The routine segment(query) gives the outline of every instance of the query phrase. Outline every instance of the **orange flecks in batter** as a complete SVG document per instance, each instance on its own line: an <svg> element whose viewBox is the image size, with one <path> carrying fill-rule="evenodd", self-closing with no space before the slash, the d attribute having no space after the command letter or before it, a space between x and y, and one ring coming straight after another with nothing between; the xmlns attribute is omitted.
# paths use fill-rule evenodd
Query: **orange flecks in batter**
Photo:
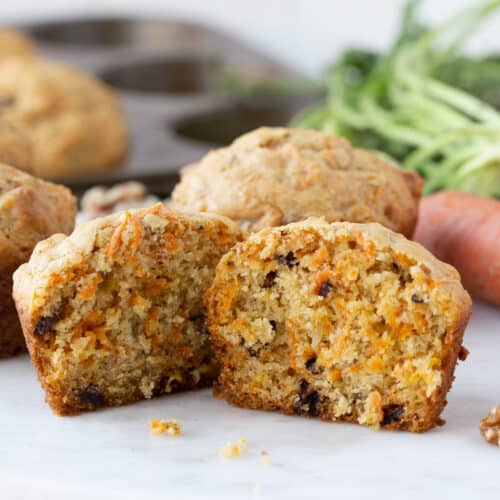
<svg viewBox="0 0 500 500"><path fill-rule="evenodd" d="M244 183L251 183L255 181L261 177L263 175L259 172L254 172L250 174L245 178Z"/></svg>
<svg viewBox="0 0 500 500"><path fill-rule="evenodd" d="M342 332L341 334L337 334L335 337L334 341L333 352L334 359L339 359L342 355L347 345L349 338L349 333L347 332Z"/></svg>
<svg viewBox="0 0 500 500"><path fill-rule="evenodd" d="M89 326L95 326L99 320L101 313L97 310L92 310L87 316L85 319L85 324Z"/></svg>
<svg viewBox="0 0 500 500"><path fill-rule="evenodd" d="M328 250L326 246L322 245L314 254L311 260L311 264L316 267L320 267L323 264L330 261L331 258Z"/></svg>
<svg viewBox="0 0 500 500"><path fill-rule="evenodd" d="M167 251L172 252L176 252L179 248L179 243L175 236L169 232L166 232L164 238L165 238L166 246Z"/></svg>
<svg viewBox="0 0 500 500"><path fill-rule="evenodd" d="M381 356L376 355L369 359L369 360L367 364L370 369L376 372L381 372L384 367L383 360L379 357Z"/></svg>
<svg viewBox="0 0 500 500"><path fill-rule="evenodd" d="M146 287L144 292L146 296L151 297L153 297L159 295L168 283L166 279L166 278L161 277L154 280Z"/></svg>
<svg viewBox="0 0 500 500"><path fill-rule="evenodd" d="M341 380L342 378L343 371L340 369L332 369L329 374L328 376L328 380L331 382L335 382Z"/></svg>
<svg viewBox="0 0 500 500"><path fill-rule="evenodd" d="M85 299L89 299L95 295L98 286L103 280L101 276L99 275L95 275L91 281L91 283L85 288L80 292L81 296Z"/></svg>
<svg viewBox="0 0 500 500"><path fill-rule="evenodd" d="M332 287L331 283L333 282L331 269L323 269L315 274L313 280L313 293L316 295L326 296L329 292ZM327 285L325 289L326 283Z"/></svg>
<svg viewBox="0 0 500 500"><path fill-rule="evenodd" d="M133 234L131 241L132 248L137 248L142 240L143 234L143 229L141 224L136 215L134 218L129 211L123 212L123 219L119 226L114 231L105 250L106 255L110 257L114 256L123 243L123 235L125 231L129 226L132 228Z"/></svg>
<svg viewBox="0 0 500 500"><path fill-rule="evenodd" d="M68 270L69 271L64 271L59 273L55 273L50 276L50 282L54 284L62 284L67 282L70 281L76 277L75 272Z"/></svg>
<svg viewBox="0 0 500 500"><path fill-rule="evenodd" d="M368 396L365 409L364 418L364 423L370 425L374 428L379 428L380 423L383 419L382 400L381 394L377 391L372 391Z"/></svg>
<svg viewBox="0 0 500 500"><path fill-rule="evenodd" d="M122 234L126 228L131 218L131 213L127 211L123 213L123 219L118 227L114 231L111 237L105 250L106 256L112 257L118 250L122 243Z"/></svg>
<svg viewBox="0 0 500 500"><path fill-rule="evenodd" d="M152 307L148 313L148 317L144 324L144 331L146 335L146 336L150 337L154 332L152 331L156 329L158 325L158 321L160 313L160 309L157 307Z"/></svg>

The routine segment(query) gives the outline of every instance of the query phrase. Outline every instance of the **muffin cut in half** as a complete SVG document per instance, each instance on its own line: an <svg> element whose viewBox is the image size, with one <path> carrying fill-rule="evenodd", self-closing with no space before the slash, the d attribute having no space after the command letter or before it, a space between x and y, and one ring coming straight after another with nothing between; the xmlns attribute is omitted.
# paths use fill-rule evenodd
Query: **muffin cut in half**
<svg viewBox="0 0 500 500"><path fill-rule="evenodd" d="M377 224L328 223L322 219L312 218L304 221L255 233L246 241L235 246L219 263L213 285L206 294L209 328L221 370L215 389L220 396L239 406L315 416L334 421L338 420L419 432L427 430L438 424L461 348L463 333L471 312L471 301L454 268L439 261L421 246Z"/></svg>
<svg viewBox="0 0 500 500"><path fill-rule="evenodd" d="M242 236L238 226L228 219L213 214L184 215L173 212L158 204L151 208L115 214L79 225L70 237L55 235L37 246L29 262L21 267L14 275L14 296L31 356L46 394L46 399L56 413L66 415L103 406L119 405L177 390L206 386L216 374L216 363L213 356L206 327L203 294L212 282L218 260Z"/></svg>

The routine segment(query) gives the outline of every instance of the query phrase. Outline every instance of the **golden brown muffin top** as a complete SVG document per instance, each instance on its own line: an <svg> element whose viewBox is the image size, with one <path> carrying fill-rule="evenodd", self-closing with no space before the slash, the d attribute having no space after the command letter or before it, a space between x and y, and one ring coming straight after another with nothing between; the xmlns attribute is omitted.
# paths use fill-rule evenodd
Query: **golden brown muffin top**
<svg viewBox="0 0 500 500"><path fill-rule="evenodd" d="M216 212L230 217L251 231L305 219L311 216L324 216L328 221L379 222L396 231L409 235L413 232L423 182L415 172L402 170L387 163L374 153L354 148L346 139L312 130L263 127L242 136L227 147L210 152L197 164L185 168L172 196L171 207L184 210Z"/></svg>
<svg viewBox="0 0 500 500"><path fill-rule="evenodd" d="M27 172L31 172L33 168L33 150L31 142L27 136L19 129L10 123L4 120L0 120L0 163L10 165Z"/></svg>
<svg viewBox="0 0 500 500"><path fill-rule="evenodd" d="M24 57L30 58L36 55L36 49L33 43L29 38L19 31L11 28L4 27L0 27L0 62L11 57L26 58Z"/></svg>
<svg viewBox="0 0 500 500"><path fill-rule="evenodd" d="M58 63L38 59L32 60L10 59L0 63L0 102L4 103L0 108L0 118L7 120L23 131L32 140L34 151L34 170L37 175L53 178L66 177L116 164L125 155L127 146L127 135L125 122L119 102L112 90L95 78L79 71Z"/></svg>

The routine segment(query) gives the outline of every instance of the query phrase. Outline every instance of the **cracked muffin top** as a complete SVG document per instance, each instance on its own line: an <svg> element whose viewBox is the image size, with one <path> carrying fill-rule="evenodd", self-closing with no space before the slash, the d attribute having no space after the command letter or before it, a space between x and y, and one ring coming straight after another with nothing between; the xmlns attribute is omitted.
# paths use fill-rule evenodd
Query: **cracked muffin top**
<svg viewBox="0 0 500 500"><path fill-rule="evenodd" d="M36 50L34 45L31 40L22 33L13 29L5 27L0 27L0 61L12 57L32 57L36 55Z"/></svg>
<svg viewBox="0 0 500 500"><path fill-rule="evenodd" d="M34 173L39 176L54 179L68 178L80 174L105 169L115 165L124 158L127 148L127 135L125 121L119 102L113 91L97 79L62 64L38 59L28 60L13 58L0 63L0 118L9 121L22 131L32 142L34 155L33 159Z"/></svg>
<svg viewBox="0 0 500 500"><path fill-rule="evenodd" d="M276 226L302 220L312 216L323 216L327 221L378 222L395 231L411 237L416 223L418 206L423 182L417 173L400 169L389 164L374 153L354 148L346 139L312 130L263 127L244 135L227 147L210 152L197 164L186 167L181 174L181 178L172 195L170 206L179 210L216 212L236 220L247 230L257 231L265 227Z"/></svg>

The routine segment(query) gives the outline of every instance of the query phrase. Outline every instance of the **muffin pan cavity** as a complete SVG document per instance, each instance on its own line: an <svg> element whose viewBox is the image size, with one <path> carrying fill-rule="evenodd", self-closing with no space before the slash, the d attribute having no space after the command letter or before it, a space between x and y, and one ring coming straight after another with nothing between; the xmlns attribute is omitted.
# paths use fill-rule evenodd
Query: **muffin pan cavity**
<svg viewBox="0 0 500 500"><path fill-rule="evenodd" d="M24 26L24 30L35 40L43 55L96 75L115 89L120 97L128 125L130 138L128 158L116 168L90 173L80 178L57 179L79 193L90 186L98 184L108 185L132 179L144 182L151 191L161 196L167 196L177 180L179 168L197 160L214 146L227 144L240 134L263 125L286 125L293 114L310 100L310 96L292 95L285 98L271 95L242 99L237 92L221 85L225 76L229 74L244 81L254 81L285 78L303 80L299 75L239 41L221 32L203 26L170 19L97 18L57 20Z"/></svg>
<svg viewBox="0 0 500 500"><path fill-rule="evenodd" d="M66 46L111 47L167 44L183 44L201 36L199 27L190 24L173 21L169 21L126 18L96 18L94 19L68 20L49 22L32 26L30 30L31 35L41 42Z"/></svg>
<svg viewBox="0 0 500 500"><path fill-rule="evenodd" d="M314 100L313 96L292 96L288 98L274 99L256 99L233 103L232 105L206 112L199 113L180 119L174 123L173 128L178 136L198 143L203 143L209 146L224 146L229 144L240 135L262 126L282 126L287 124L294 115L306 105Z"/></svg>
<svg viewBox="0 0 500 500"><path fill-rule="evenodd" d="M158 60L139 61L132 64L108 69L103 71L99 76L107 83L119 89L149 93L188 94L208 92L213 87L216 76L221 70L221 61L216 58L195 56L185 57L181 56Z"/></svg>

